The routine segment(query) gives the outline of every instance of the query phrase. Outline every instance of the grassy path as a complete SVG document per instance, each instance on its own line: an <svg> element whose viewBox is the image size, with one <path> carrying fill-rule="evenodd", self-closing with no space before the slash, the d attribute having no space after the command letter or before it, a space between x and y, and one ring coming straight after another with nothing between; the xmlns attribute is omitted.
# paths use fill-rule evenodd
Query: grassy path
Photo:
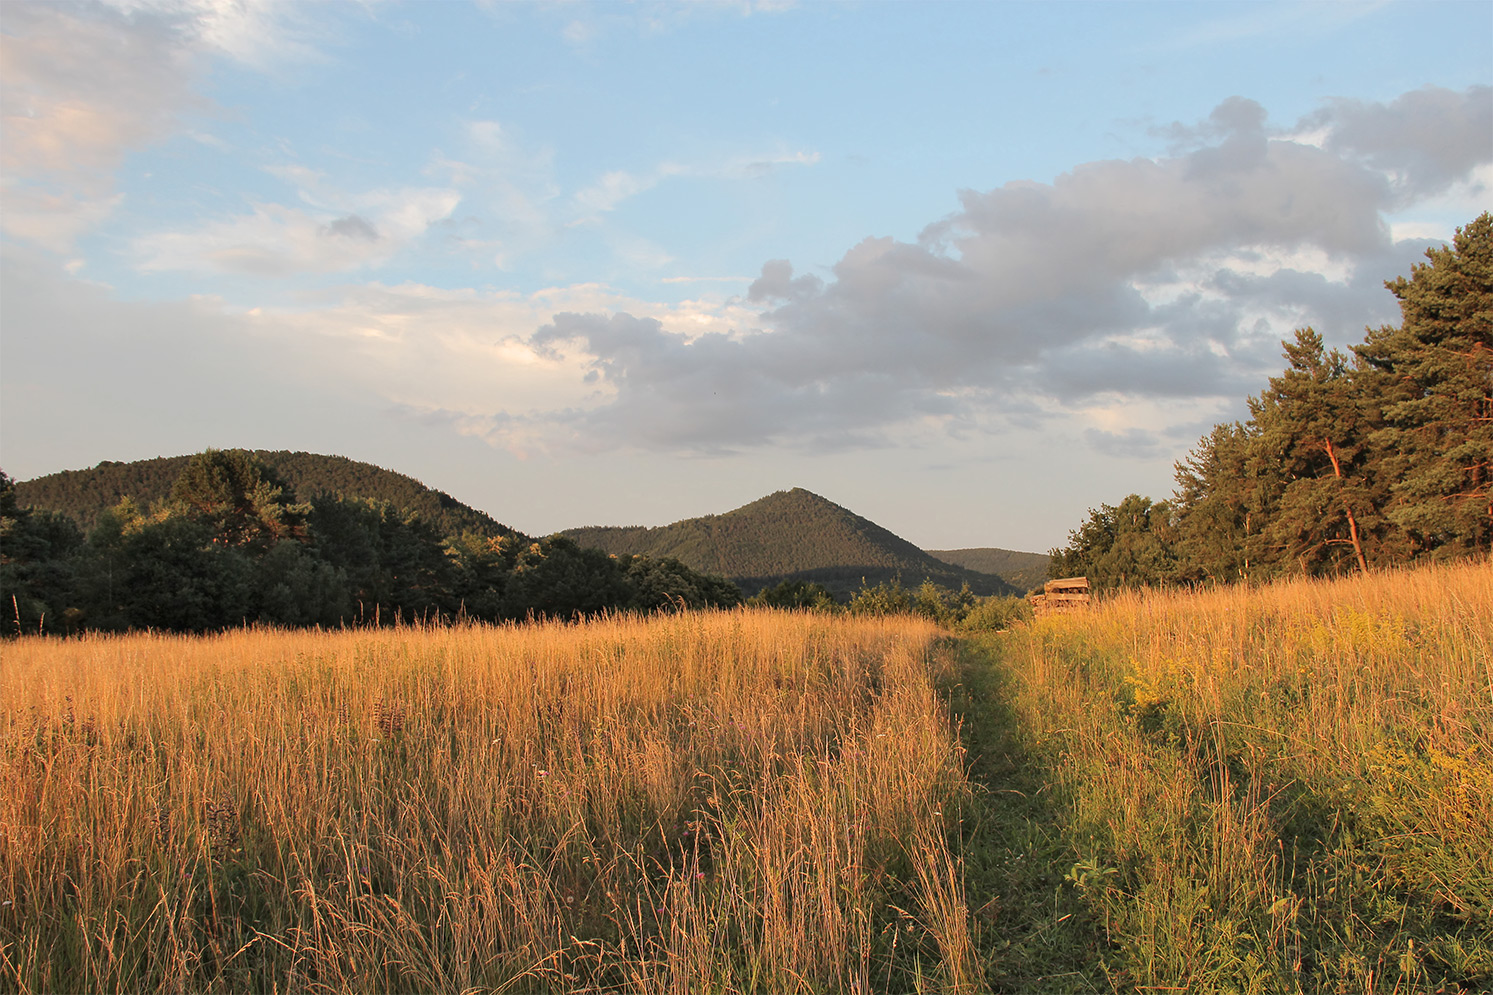
<svg viewBox="0 0 1493 995"><path fill-rule="evenodd" d="M1056 803L1042 769L1024 753L1016 726L1016 718L1005 697L1007 678L1001 658L1001 636L963 638L960 643L961 683L947 690L967 750L969 775L976 792L962 828L968 903L978 932L987 985L995 992L1087 993L1113 990L1100 964L1106 941L1102 926L1078 896L1068 875L1076 857L1059 836Z"/></svg>
<svg viewBox="0 0 1493 995"><path fill-rule="evenodd" d="M1117 594L1092 611L957 643L960 685L945 689L960 719L976 798L962 840L968 905L978 910L986 982L994 991L1179 991L1244 995L1319 992L1445 995L1493 991L1493 697L1493 572L1485 562L1359 577L1194 592Z"/></svg>

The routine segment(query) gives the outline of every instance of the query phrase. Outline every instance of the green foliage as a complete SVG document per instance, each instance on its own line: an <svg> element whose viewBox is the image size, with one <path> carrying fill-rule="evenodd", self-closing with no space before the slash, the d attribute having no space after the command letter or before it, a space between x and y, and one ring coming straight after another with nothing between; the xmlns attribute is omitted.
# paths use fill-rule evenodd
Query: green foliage
<svg viewBox="0 0 1493 995"><path fill-rule="evenodd" d="M1252 403L1256 456L1282 483L1263 533L1274 559L1297 563L1307 573L1338 573L1355 565L1368 570L1370 551L1376 554L1383 541L1384 523L1380 510L1384 496L1378 489L1369 438L1376 426L1378 404L1354 382L1345 356L1335 350L1326 352L1320 335L1309 328L1297 331L1294 343L1283 343L1289 368Z"/></svg>
<svg viewBox="0 0 1493 995"><path fill-rule="evenodd" d="M457 563L447 555L441 536L417 515L403 513L386 502L351 498L322 498L314 501L308 520L312 546L325 561L344 572L350 587L349 600L357 608L356 621L395 622L454 615L461 605L453 599Z"/></svg>
<svg viewBox="0 0 1493 995"><path fill-rule="evenodd" d="M256 563L253 584L256 595L256 618L263 623L289 627L324 626L332 627L351 617L353 593L344 570L325 561L300 543L282 542L269 549Z"/></svg>
<svg viewBox="0 0 1493 995"><path fill-rule="evenodd" d="M1087 576L1092 591L1114 590L1167 584L1175 580L1178 570L1176 553L1177 529L1171 506L1166 502L1155 502L1137 495L1129 495L1117 506L1102 505L1100 509L1091 511L1088 519L1071 534L1066 548L1052 550L1049 577Z"/></svg>
<svg viewBox="0 0 1493 995"><path fill-rule="evenodd" d="M790 609L810 609L818 611L833 611L840 608L832 593L824 585L801 580L784 580L775 585L762 588L758 594L747 600L748 605L759 607L772 607Z"/></svg>
<svg viewBox="0 0 1493 995"><path fill-rule="evenodd" d="M632 588L630 600L634 607L645 610L725 608L742 604L741 590L729 581L695 572L673 557L655 558L640 556L632 558L627 567L626 577Z"/></svg>
<svg viewBox="0 0 1493 995"><path fill-rule="evenodd" d="M12 635L22 632L69 632L76 624L79 613L76 603L77 581L73 559L84 542L81 533L69 518L54 513L20 508L16 501L14 484L9 476L0 470L0 611L6 619L0 630Z"/></svg>
<svg viewBox="0 0 1493 995"><path fill-rule="evenodd" d="M503 613L511 618L532 614L537 617L568 619L626 607L631 593L624 569L617 559L600 550L583 548L565 537L551 537L534 542L519 550L505 596Z"/></svg>
<svg viewBox="0 0 1493 995"><path fill-rule="evenodd" d="M1172 501L1154 504L1133 494L1118 508L1100 506L1051 557L1050 576L1086 575L1095 590L1175 582L1193 583L1261 580L1289 574L1328 575L1431 558L1487 554L1493 547L1493 214L1484 214L1457 232L1454 245L1427 252L1429 262L1385 285L1401 301L1402 325L1371 330L1350 356L1326 348L1320 335L1308 327L1283 344L1287 369L1249 402L1249 421L1216 426L1176 468L1177 491Z"/></svg>
<svg viewBox="0 0 1493 995"><path fill-rule="evenodd" d="M492 536L473 530L469 530L446 540L445 551L455 567L455 579L452 595L456 602L458 616L482 619L503 618L503 600L521 540L514 536Z"/></svg>
<svg viewBox="0 0 1493 995"><path fill-rule="evenodd" d="M901 586L900 582L896 579L871 585L865 585L851 596L847 606L848 611L854 615L880 615L911 614L913 610L913 599L911 593Z"/></svg>
<svg viewBox="0 0 1493 995"><path fill-rule="evenodd" d="M1385 284L1401 303L1402 325L1369 331L1365 344L1354 349L1375 375L1366 378L1383 409L1383 422L1374 439L1383 454L1383 474L1393 483L1385 514L1406 533L1415 553L1443 556L1485 551L1493 544L1493 215L1486 212L1456 233L1453 245L1427 251L1428 263L1417 265L1408 280L1402 277Z"/></svg>
<svg viewBox="0 0 1493 995"><path fill-rule="evenodd" d="M147 628L177 631L209 631L254 620L252 575L254 566L249 553L236 547L215 545L215 535L208 524L184 515L145 516L130 502L125 502L104 516L88 539L92 555L87 569L86 626L99 629Z"/></svg>
<svg viewBox="0 0 1493 995"><path fill-rule="evenodd" d="M128 497L100 513L86 543L71 519L59 513L20 508L8 477L0 476L3 541L0 588L13 610L8 632L152 629L205 632L250 623L286 626L385 625L461 618L494 621L542 617L571 619L603 612L725 607L741 603L740 590L728 581L700 574L673 558L616 557L560 537L534 542L508 530L471 528L448 538L420 514L379 499L322 494L301 506L272 469L247 450L208 451L184 462L179 478L149 510Z"/></svg>
<svg viewBox="0 0 1493 995"><path fill-rule="evenodd" d="M1217 426L1176 469L1177 491L1174 505L1178 513L1177 535L1178 539L1179 579L1189 582L1233 582L1250 578L1252 559L1259 560L1260 532L1267 520L1266 503L1276 481L1247 472L1251 462L1251 449L1257 429L1236 422Z"/></svg>
<svg viewBox="0 0 1493 995"><path fill-rule="evenodd" d="M954 591L925 580L916 590L905 589L896 579L864 586L852 595L845 609L855 615L887 615L908 614L921 616L946 627L968 632L992 632L1010 628L1015 622L1032 618L1031 608L1024 598L1009 596L976 597L967 586Z"/></svg>
<svg viewBox="0 0 1493 995"><path fill-rule="evenodd" d="M962 620L975 603L976 599L967 584L956 591L941 587L926 579L912 595L912 611L948 628Z"/></svg>
<svg viewBox="0 0 1493 995"><path fill-rule="evenodd" d="M290 507L283 501L287 490L275 474L251 453L244 450L208 450L190 459L171 489L169 500L180 507L183 514L201 523L211 531L214 542L231 547L247 547L262 551L285 539L304 538L304 508Z"/></svg>
<svg viewBox="0 0 1493 995"><path fill-rule="evenodd" d="M962 632L995 632L1009 629L1019 622L1030 621L1033 617L1033 611L1030 603L1025 598L1013 596L1003 597L994 596L977 600L965 613L955 626Z"/></svg>

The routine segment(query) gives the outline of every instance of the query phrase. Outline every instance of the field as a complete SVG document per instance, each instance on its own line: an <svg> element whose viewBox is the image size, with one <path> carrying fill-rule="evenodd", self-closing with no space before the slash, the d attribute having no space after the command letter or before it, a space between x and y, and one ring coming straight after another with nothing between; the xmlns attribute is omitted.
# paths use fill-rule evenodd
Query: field
<svg viewBox="0 0 1493 995"><path fill-rule="evenodd" d="M556 625L301 633L250 630L209 637L26 638L0 646L0 989L26 991L1241 991L1478 991L1493 985L1493 573L1484 562L1339 581L1111 599L1092 612L959 639L921 620L742 611Z"/></svg>
<svg viewBox="0 0 1493 995"><path fill-rule="evenodd" d="M933 683L950 660L931 625L910 619L871 621L741 612L555 626L309 633L243 631L210 638L142 636L6 644L0 704L6 718L0 810L2 986L26 991L598 989L652 991L969 988L977 984L958 867L945 842L965 785L959 745Z"/></svg>
<svg viewBox="0 0 1493 995"><path fill-rule="evenodd" d="M1119 990L1392 992L1493 991L1493 569L1486 562L1327 582L1300 582L1185 596L1129 596L1110 599L1095 613L1054 618L995 638L1000 700L1056 802L1072 864L1063 874L1103 925L1108 982Z"/></svg>

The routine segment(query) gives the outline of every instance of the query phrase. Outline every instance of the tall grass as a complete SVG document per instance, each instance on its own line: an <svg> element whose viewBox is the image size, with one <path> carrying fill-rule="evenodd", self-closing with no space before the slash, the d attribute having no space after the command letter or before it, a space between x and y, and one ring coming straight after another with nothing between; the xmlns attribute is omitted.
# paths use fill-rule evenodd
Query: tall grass
<svg viewBox="0 0 1493 995"><path fill-rule="evenodd" d="M24 991L332 990L673 991L965 990L979 985L958 858L946 842L965 785L959 744L934 686L948 662L933 625L914 619L863 619L745 611L584 624L331 633L242 631L204 638L142 635L6 643L0 676L0 988Z"/></svg>
<svg viewBox="0 0 1493 995"><path fill-rule="evenodd" d="M1103 915L1112 947L1105 961L1116 989L1212 991L1484 991L1493 989L1493 570L1486 561L1326 582L1300 582L1190 594L1141 593L1111 598L1091 613L1048 618L997 639L1023 735L1064 799L1074 860L1066 885L1087 895Z"/></svg>
<svg viewBox="0 0 1493 995"><path fill-rule="evenodd" d="M955 646L927 620L750 611L551 625L315 633L250 630L209 637L132 636L7 642L0 660L0 990L343 991L422 990L700 992L1061 990L1299 992L1493 991L1493 568L1485 562L1323 582L1112 598L1087 614L1054 617ZM945 695L966 715L979 755L967 767Z"/></svg>

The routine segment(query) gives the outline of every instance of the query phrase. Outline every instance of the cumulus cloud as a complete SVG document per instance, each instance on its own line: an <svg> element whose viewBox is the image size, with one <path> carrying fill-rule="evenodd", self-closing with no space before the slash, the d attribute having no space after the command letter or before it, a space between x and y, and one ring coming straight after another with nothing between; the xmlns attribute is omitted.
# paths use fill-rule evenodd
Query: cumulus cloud
<svg viewBox="0 0 1493 995"><path fill-rule="evenodd" d="M715 452L775 443L836 448L878 444L894 434L995 425L1048 407L1073 411L1103 398L1225 401L1252 391L1279 366L1279 339L1309 323L1340 341L1355 340L1364 326L1397 316L1382 280L1407 270L1426 243L1393 241L1384 215L1393 208L1465 182L1493 158L1486 87L1458 92L1426 89L1385 104L1335 103L1289 129L1271 129L1265 110L1253 101L1232 97L1199 124L1173 129L1177 147L1166 157L1084 163L1050 183L1011 182L990 191L962 191L959 211L929 225L915 242L869 237L847 251L826 276L796 275L789 260L768 261L745 299L765 310L731 330L697 334L629 313L561 313L528 339L541 352L563 344L586 358L587 376L609 389L601 403L558 411L508 412L491 426L494 440L521 424L528 445L548 427L553 444L628 445L674 451ZM1142 425L1090 436L1091 444L1141 452L1154 444Z"/></svg>
<svg viewBox="0 0 1493 995"><path fill-rule="evenodd" d="M1388 177L1399 199L1411 201L1440 193L1488 161L1493 144L1493 86L1475 86L1462 93L1431 86L1412 91L1386 104L1344 99L1334 101L1309 120L1310 125L1327 129L1326 148L1346 157L1359 159Z"/></svg>
<svg viewBox="0 0 1493 995"><path fill-rule="evenodd" d="M529 341L533 329L558 311L622 311L643 314L701 334L720 331L751 316L712 297L661 306L598 284L555 286L532 293L439 287L418 283L352 283L309 292L293 305L240 308L209 296L166 302L122 299L107 286L79 279L46 254L11 245L0 260L0 292L8 324L47 332L5 339L4 390L0 394L7 460L32 467L55 468L47 447L130 458L218 445L281 445L305 449L319 436L328 452L370 433L369 425L440 426L468 436L489 438L502 422L504 445L521 452L528 431L535 450L551 445L555 427L548 421L527 430L523 417L493 414L494 394L515 412L576 410L606 402L613 394L610 384L584 380L590 361L559 342L539 349ZM247 430L244 412L256 411ZM41 436L27 429L47 425ZM80 418L81 411L107 416Z"/></svg>

